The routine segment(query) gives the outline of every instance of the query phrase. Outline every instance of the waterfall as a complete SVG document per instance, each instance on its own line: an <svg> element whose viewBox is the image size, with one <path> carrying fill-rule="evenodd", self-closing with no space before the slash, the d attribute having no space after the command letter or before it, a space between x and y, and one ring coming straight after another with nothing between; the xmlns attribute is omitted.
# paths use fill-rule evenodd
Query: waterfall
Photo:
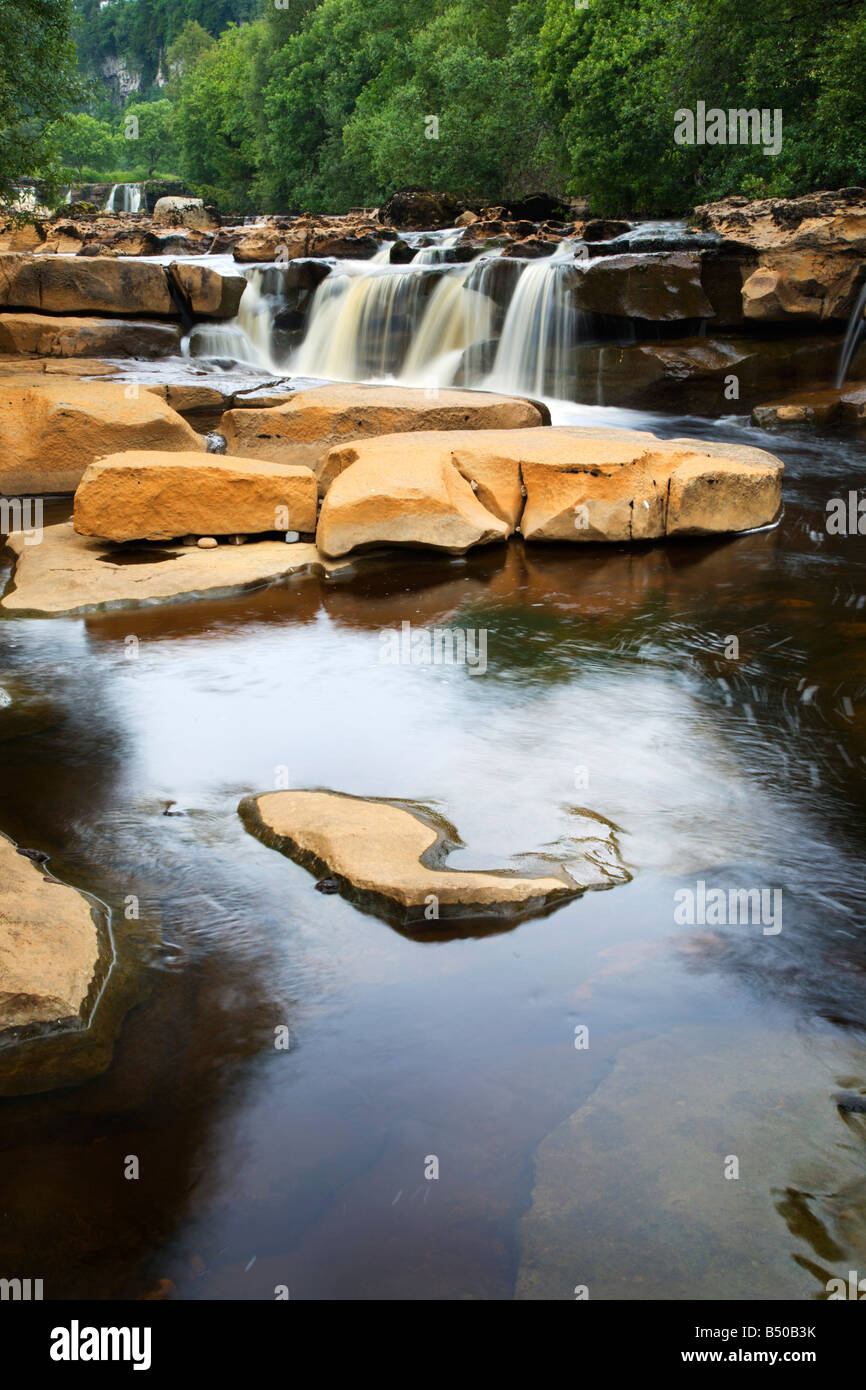
<svg viewBox="0 0 866 1390"><path fill-rule="evenodd" d="M854 308L848 327L843 345L835 384L840 390L844 385L850 367L864 330L864 314L866 314L866 281L864 281Z"/></svg>
<svg viewBox="0 0 866 1390"><path fill-rule="evenodd" d="M217 322L195 324L184 346L185 355L198 358L226 360L268 371L275 375L279 374L279 368L273 359L272 338L275 294L264 293L264 286L272 268L251 267L246 273L247 285L241 298L237 318L227 323Z"/></svg>
<svg viewBox="0 0 866 1390"><path fill-rule="evenodd" d="M437 266L426 264L390 265L385 246L374 261L341 261L292 266L252 266L245 271L247 282L236 319L229 324L199 323L193 327L184 350L194 358L234 362L278 375L292 375L339 381L397 381L420 387L456 385L570 399L576 394L575 349L593 323L575 307L574 284L579 271L563 252L544 261L526 262L487 254L468 264ZM317 283L328 263L334 267Z"/></svg>
<svg viewBox="0 0 866 1390"><path fill-rule="evenodd" d="M493 367L486 384L494 389L506 392L526 392L570 399L574 391L573 351L577 344L579 315L570 292L573 284L574 267L554 259L530 263L521 275L507 312Z"/></svg>
<svg viewBox="0 0 866 1390"><path fill-rule="evenodd" d="M372 271L369 263L344 263L319 285L312 303L306 337L289 362L293 373L339 380L360 380L395 376L399 371L409 343L419 323L430 281L430 276L410 269L378 266Z"/></svg>
<svg viewBox="0 0 866 1390"><path fill-rule="evenodd" d="M467 282L474 269L470 264L442 276L431 297L418 330L413 339L402 369L401 378L406 384L446 386L453 382L467 349L492 335L495 303L483 293L483 276L478 278L476 289L468 288Z"/></svg>
<svg viewBox="0 0 866 1390"><path fill-rule="evenodd" d="M136 183L113 184L105 205L104 211L120 214L138 213L141 208L143 185Z"/></svg>

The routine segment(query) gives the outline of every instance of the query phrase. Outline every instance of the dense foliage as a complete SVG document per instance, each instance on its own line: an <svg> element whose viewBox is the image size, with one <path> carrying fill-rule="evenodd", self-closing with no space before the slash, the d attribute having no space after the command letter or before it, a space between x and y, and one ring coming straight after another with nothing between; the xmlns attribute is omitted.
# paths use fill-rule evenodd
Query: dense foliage
<svg viewBox="0 0 866 1390"><path fill-rule="evenodd" d="M74 14L71 0L0 0L0 160L0 201L15 199L14 185L21 176L51 176L54 171L55 146L50 137L54 121L81 100L83 94L78 73L71 30Z"/></svg>
<svg viewBox="0 0 866 1390"><path fill-rule="evenodd" d="M731 192L781 195L866 182L866 0L668 0L154 0L74 0L82 20L77 34L83 72L98 80L86 107L114 141L115 166L141 178L153 170L182 177L230 210L338 210L377 203L396 187L414 184L449 189L471 202L498 202L536 189L589 196L597 213L673 213ZM766 154L761 143L676 143L677 112L705 107L781 111L783 137L778 154ZM147 145L128 138L123 102L158 105ZM68 0L0 0L0 10L65 14ZM66 164L79 170L83 137L102 148L94 130L82 126L66 135ZM62 82L62 65L45 78L47 103ZM128 89L118 90L118 62Z"/></svg>

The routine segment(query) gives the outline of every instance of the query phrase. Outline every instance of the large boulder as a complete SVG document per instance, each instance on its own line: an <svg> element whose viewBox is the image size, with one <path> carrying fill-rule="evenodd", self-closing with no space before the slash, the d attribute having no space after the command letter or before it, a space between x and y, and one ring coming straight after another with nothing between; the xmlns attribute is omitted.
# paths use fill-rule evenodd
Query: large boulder
<svg viewBox="0 0 866 1390"><path fill-rule="evenodd" d="M91 902L75 889L46 876L33 860L18 853L13 843L0 834L0 1030L86 1019L88 1003L92 1001L100 956L99 936Z"/></svg>
<svg viewBox="0 0 866 1390"><path fill-rule="evenodd" d="M386 225L411 230L435 229L454 225L457 217L464 211L464 204L451 193L432 192L413 187L397 191L389 197L379 210L380 221Z"/></svg>
<svg viewBox="0 0 866 1390"><path fill-rule="evenodd" d="M230 452L281 462L302 463L318 472L324 456L335 446L366 437L419 430L524 428L543 425L549 417L544 407L526 400L472 391L418 389L356 385L332 385L298 392L284 405L275 408L232 410L224 414L220 428Z"/></svg>
<svg viewBox="0 0 866 1390"><path fill-rule="evenodd" d="M519 527L527 540L566 541L635 541L678 535L703 535L750 530L773 523L781 507L782 462L767 452L745 446L687 439L663 441L643 432L566 428L539 433L534 451L524 456L521 469L527 499Z"/></svg>
<svg viewBox="0 0 866 1390"><path fill-rule="evenodd" d="M86 258L45 256L8 253L0 255L0 306L10 309L27 309L54 314L84 313L130 317L138 315L176 316L177 311L171 297L165 267L152 263L101 256Z"/></svg>
<svg viewBox="0 0 866 1390"><path fill-rule="evenodd" d="M145 390L115 382L85 382L46 375L39 381L0 377L0 493L7 495L73 492L89 464L103 455L132 448L164 450L205 451L205 440L159 397Z"/></svg>
<svg viewBox="0 0 866 1390"><path fill-rule="evenodd" d="M704 290L701 279L701 262L699 254L674 252L648 255L629 254L600 258L589 262L576 283L575 296L578 306L583 310L609 316L665 322L687 319L708 319L714 316L714 309Z"/></svg>
<svg viewBox="0 0 866 1390"><path fill-rule="evenodd" d="M317 493L315 477L308 468L219 455L184 452L127 451L100 458L89 465L75 494L74 523L77 533L120 542L140 540L168 540L188 535L209 536L271 533L278 530L313 533L316 523Z"/></svg>
<svg viewBox="0 0 866 1390"><path fill-rule="evenodd" d="M153 209L153 227L181 227L197 230L215 230L220 226L219 218L212 207L206 206L201 198L177 196L166 196L158 199Z"/></svg>
<svg viewBox="0 0 866 1390"><path fill-rule="evenodd" d="M337 558L355 550L379 546L423 546L459 555L474 546L508 538L511 528L479 502L472 488L451 461L446 450L419 450L408 473L401 453L387 450L354 463L334 481L322 505L316 536L317 548L328 557Z"/></svg>
<svg viewBox="0 0 866 1390"><path fill-rule="evenodd" d="M58 316L35 313L0 313L0 352L20 356L47 357L130 357L150 359L181 354L181 330L176 324L82 316Z"/></svg>
<svg viewBox="0 0 866 1390"><path fill-rule="evenodd" d="M515 431L435 432L371 439L335 451L325 463L333 480L321 509L317 538L319 549L327 555L343 555L357 547L378 544L416 544L454 551L508 535L518 526L526 540L577 542L628 542L677 535L702 535L750 530L773 523L780 511L783 465L770 453L746 446L688 439L665 441L645 432L573 427L556 427ZM483 514L462 507L470 495Z"/></svg>

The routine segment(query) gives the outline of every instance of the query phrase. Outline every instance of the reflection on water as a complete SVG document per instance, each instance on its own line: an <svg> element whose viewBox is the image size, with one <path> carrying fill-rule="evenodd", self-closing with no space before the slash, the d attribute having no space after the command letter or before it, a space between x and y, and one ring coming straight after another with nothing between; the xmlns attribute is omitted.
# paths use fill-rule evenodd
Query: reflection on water
<svg viewBox="0 0 866 1390"><path fill-rule="evenodd" d="M730 541L623 549L508 546L459 559L366 561L351 578L301 578L236 598L64 620L2 622L0 776L7 793L3 829L51 855L51 869L113 905L120 972L86 1084L4 1103L0 1172L7 1214L0 1235L0 1273L39 1270L49 1297L136 1295L168 1278L183 1298L271 1298L280 1284L295 1298L568 1297L587 1269L600 1297L818 1297L829 1274L864 1265L863 1118L836 1110L835 1090L866 1088L861 890L864 704L862 540L824 535L824 506L863 466L856 446L769 441L728 421L715 428L778 449L790 467L781 527ZM453 867L476 868L567 834L571 806L584 805L613 821L634 881L498 935L409 937L315 889L312 876L247 835L236 810L242 796L275 788L287 773L290 785L425 802L458 826L468 848L452 855ZM674 892L698 881L782 889L785 930L769 937L753 926L675 925ZM380 631L403 623L486 628L488 671L381 664ZM732 1152L754 1160L740 1185L720 1179L717 1166ZM664 421L666 434L698 433L696 422ZM572 1180L586 1155L595 1154L594 1179ZM141 1180L123 1179L128 1154L140 1156ZM139 920L122 920L128 894L140 899ZM715 1276L701 1253L712 1243L721 1251ZM424 1179L429 1155L439 1158L439 1180ZM578 1026L589 1028L589 1049L574 1048ZM731 634L739 639L739 660L724 655Z"/></svg>

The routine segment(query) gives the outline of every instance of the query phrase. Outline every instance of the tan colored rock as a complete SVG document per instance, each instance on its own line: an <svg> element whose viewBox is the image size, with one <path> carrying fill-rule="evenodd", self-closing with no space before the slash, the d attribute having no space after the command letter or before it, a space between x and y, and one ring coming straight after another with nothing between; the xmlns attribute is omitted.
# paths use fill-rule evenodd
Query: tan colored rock
<svg viewBox="0 0 866 1390"><path fill-rule="evenodd" d="M205 453L126 451L98 459L88 467L75 494L74 522L77 533L116 541L169 540L191 534L207 538L240 533L257 534L293 530L312 534L316 525L317 492L315 476L307 468Z"/></svg>
<svg viewBox="0 0 866 1390"><path fill-rule="evenodd" d="M144 388L163 399L175 410L182 414L194 414L200 412L212 413L224 410L234 399L233 392L224 390L220 386L203 385L188 383L157 383Z"/></svg>
<svg viewBox="0 0 866 1390"><path fill-rule="evenodd" d="M862 424L866 418L866 385L853 385L840 388L824 388L798 393L775 402L754 407L751 413L751 422L760 428L769 429L794 425L801 426L820 427L839 423Z"/></svg>
<svg viewBox="0 0 866 1390"><path fill-rule="evenodd" d="M9 309L30 309L53 314L134 315L178 316L170 294L165 267L151 263L103 256L85 257L36 256L24 254L2 254L0 258L0 305Z"/></svg>
<svg viewBox="0 0 866 1390"><path fill-rule="evenodd" d="M181 331L178 325L111 318L70 317L33 313L1 313L0 318L0 352L25 356L90 357L99 355L150 359L181 354Z"/></svg>
<svg viewBox="0 0 866 1390"><path fill-rule="evenodd" d="M73 1020L84 1016L99 964L99 937L90 902L72 887L47 879L36 863L21 855L7 838L0 834L0 1030Z"/></svg>
<svg viewBox="0 0 866 1390"><path fill-rule="evenodd" d="M154 207L152 222L154 228L165 227L182 227L201 231L218 229L219 221L205 205L202 199L182 196L167 196L158 199Z"/></svg>
<svg viewBox="0 0 866 1390"><path fill-rule="evenodd" d="M665 535L699 535L750 530L771 524L777 518L781 504L781 484L782 466L749 464L721 458L712 459L704 454L684 458L671 472L665 518Z"/></svg>
<svg viewBox="0 0 866 1390"><path fill-rule="evenodd" d="M20 381L0 375L0 493L7 495L75 491L87 466L98 458L124 448L206 451L205 441L177 413L155 395L114 382L87 382L47 375Z"/></svg>
<svg viewBox="0 0 866 1390"><path fill-rule="evenodd" d="M219 429L226 438L229 451L279 462L301 463L319 472L319 463L333 447L366 437L421 430L523 428L545 424L543 408L527 400L471 391L437 390L433 396L421 389L356 385L333 385L297 392L285 405L264 409L248 408L226 412Z"/></svg>
<svg viewBox="0 0 866 1390"><path fill-rule="evenodd" d="M354 545L387 543L393 527L398 527L403 497L418 509L414 544L439 544L436 540L425 541L424 497L432 496L456 468L488 515L503 520L508 535L518 523L526 540L593 542L651 540L670 534L695 534L747 530L772 523L780 509L783 466L773 455L755 448L689 439L664 441L647 432L571 427L548 427L522 430L432 432L367 439L329 453L322 468L325 481L332 480L320 513L318 543L324 553L343 554ZM392 517L388 496L398 501L397 516ZM403 525L409 526L410 511L405 511Z"/></svg>
<svg viewBox="0 0 866 1390"><path fill-rule="evenodd" d="M813 278L800 280L767 267L763 267L754 271L746 280L742 288L743 315L745 319L763 321L780 321L793 318L819 319L822 314L822 288Z"/></svg>
<svg viewBox="0 0 866 1390"><path fill-rule="evenodd" d="M478 214L468 209L455 219L454 224L455 227L468 227L479 221Z"/></svg>
<svg viewBox="0 0 866 1390"><path fill-rule="evenodd" d="M222 319L235 317L247 282L242 275L222 275L211 267L185 263L173 263L170 267L170 274L196 317L202 317Z"/></svg>
<svg viewBox="0 0 866 1390"><path fill-rule="evenodd" d="M526 876L506 871L455 871L442 866L449 850L459 840L453 827L437 816L425 821L416 811L398 803L359 798L328 791L284 791L242 800L239 811L248 831L317 874L334 875L345 895L383 916L424 926L424 910L433 894L441 917L524 917L593 887L608 887L629 878L619 861L611 825L600 818L583 816L580 838L569 839L562 848L563 862L556 864L558 872Z"/></svg>
<svg viewBox="0 0 866 1390"><path fill-rule="evenodd" d="M358 461L340 475L331 486L323 502L316 535L317 545L324 555L339 557L357 549L383 545L422 546L459 554L472 547L507 538L511 529L508 524L482 506L470 485L444 453L425 451L414 459L408 475L399 451L389 450L382 455Z"/></svg>
<svg viewBox="0 0 866 1390"><path fill-rule="evenodd" d="M507 523L510 531L515 530L523 508L523 496L520 469L520 451L515 449L511 430L445 430L396 434L366 439L330 450L319 467L320 488L326 493L336 478L359 460L387 461L389 466L408 479L413 477L418 462L424 458L452 463L472 487L479 502L494 515Z"/></svg>
<svg viewBox="0 0 866 1390"><path fill-rule="evenodd" d="M321 556L312 544L265 540L241 546L222 545L211 551L198 550L196 541L165 547L155 546L153 562L128 564L112 542L76 535L71 521L43 529L41 544L28 546L21 534L10 535L6 543L17 557L12 582L0 602L3 612L40 616L57 616L201 597L216 597L260 587L294 573L338 568Z"/></svg>
<svg viewBox="0 0 866 1390"><path fill-rule="evenodd" d="M750 530L776 521L781 505L782 462L765 451L745 446L688 439L663 441L643 432L613 431L569 428L544 431L536 452L522 461L522 475L527 497L520 527L526 540L595 542L648 540L676 534L710 534Z"/></svg>

